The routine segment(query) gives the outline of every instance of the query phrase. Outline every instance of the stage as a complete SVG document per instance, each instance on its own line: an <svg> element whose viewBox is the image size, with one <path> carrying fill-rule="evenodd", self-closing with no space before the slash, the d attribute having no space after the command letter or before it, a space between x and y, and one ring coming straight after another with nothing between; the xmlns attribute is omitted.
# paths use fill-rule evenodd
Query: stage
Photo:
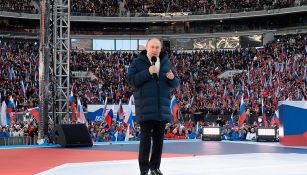
<svg viewBox="0 0 307 175"><path fill-rule="evenodd" d="M291 174L302 175L306 175L307 169L307 147L285 147L276 142L248 142L244 141L240 142L222 141L221 142L193 140L182 140L180 141L165 141L161 166L161 171L166 175L179 175L183 174L200 175L212 175L221 174L234 175L241 174L258 175L271 174L286 175ZM107 175L120 174L135 175L139 174L138 164L137 160L138 154L138 142L118 142L116 143L95 143L93 147L87 148L62 148L57 145L25 146L16 146L0 147L0 152L1 174L6 174L15 175L20 174L24 175L28 174L51 175Z"/></svg>

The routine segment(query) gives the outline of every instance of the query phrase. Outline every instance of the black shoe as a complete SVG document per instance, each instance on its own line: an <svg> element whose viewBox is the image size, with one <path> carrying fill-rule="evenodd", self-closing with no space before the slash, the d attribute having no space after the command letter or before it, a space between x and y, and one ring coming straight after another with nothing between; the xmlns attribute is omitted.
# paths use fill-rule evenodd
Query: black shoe
<svg viewBox="0 0 307 175"><path fill-rule="evenodd" d="M163 173L159 170L161 169L154 169L153 171L152 169L150 175L163 175Z"/></svg>
<svg viewBox="0 0 307 175"><path fill-rule="evenodd" d="M148 171L141 171L141 174L139 175L148 175Z"/></svg>

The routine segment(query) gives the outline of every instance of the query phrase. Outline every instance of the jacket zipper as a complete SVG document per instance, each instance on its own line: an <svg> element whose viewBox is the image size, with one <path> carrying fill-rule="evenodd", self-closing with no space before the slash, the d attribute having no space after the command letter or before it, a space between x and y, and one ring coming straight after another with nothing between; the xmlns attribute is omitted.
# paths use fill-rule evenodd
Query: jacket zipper
<svg viewBox="0 0 307 175"><path fill-rule="evenodd" d="M161 63L160 66L160 70L158 74L159 74L159 75L156 81L157 81L158 93L158 99L157 97L158 101L158 112L160 119L161 122L163 119L162 115L161 117L160 101L160 78L159 80L160 75L160 71L161 71L164 64L165 64L165 60L163 63L160 59Z"/></svg>
<svg viewBox="0 0 307 175"><path fill-rule="evenodd" d="M158 114L160 118L161 116L160 111L160 87L159 80L159 79L155 81L157 81L158 93L158 99L157 97L158 101ZM163 118L161 118L161 119L162 119Z"/></svg>

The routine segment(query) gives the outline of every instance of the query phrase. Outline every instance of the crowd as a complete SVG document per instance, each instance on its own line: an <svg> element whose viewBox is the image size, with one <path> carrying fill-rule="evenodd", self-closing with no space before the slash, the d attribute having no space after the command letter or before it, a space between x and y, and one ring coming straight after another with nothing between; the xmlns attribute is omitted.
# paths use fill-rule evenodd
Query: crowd
<svg viewBox="0 0 307 175"><path fill-rule="evenodd" d="M114 103L118 104L121 99L123 103L128 104L129 98L132 94L132 90L131 89L126 82L126 71L132 59L136 57L138 53L128 52L116 52L112 53L108 52L98 52L86 53L82 51L79 52L73 51L71 53L71 71L90 71L94 73L97 79L73 79L72 81L73 93L79 96L84 94L85 98L81 100L83 104L94 103L98 104L102 104L103 100L107 97L108 99L108 103Z"/></svg>
<svg viewBox="0 0 307 175"><path fill-rule="evenodd" d="M73 1L72 6L72 12L89 13L95 13L95 15L106 16L116 16L126 14L131 14L146 15L150 13L164 13L189 12L193 14L204 14L221 13L238 12L244 10L257 10L270 9L285 8L290 7L296 5L302 5L304 2L299 1L299 3L293 0L290 1L286 0L280 0L276 1L272 0L259 1L255 0L244 1L236 0L216 0L218 1L210 0L192 0L188 1L184 0L173 0L167 1L161 0L141 1L143 0L123 1L113 1L111 0L104 2L97 0L91 0L89 1ZM106 9L105 12L100 10L102 9Z"/></svg>
<svg viewBox="0 0 307 175"><path fill-rule="evenodd" d="M118 16L119 10L119 2L116 0L80 0L72 0L71 5L71 11L74 15L75 12L83 13L94 14L100 16Z"/></svg>
<svg viewBox="0 0 307 175"><path fill-rule="evenodd" d="M189 120L184 122L168 123L165 128L164 133L164 139L170 140L193 139L201 139L202 135L202 131L204 127L220 127L220 133L221 140L240 141L254 141L258 138L256 133L259 127L261 129L261 122L255 122L251 124L246 124L242 127L238 127L236 126L232 127L228 121L223 121L223 119L218 119L214 122L205 122L201 120L196 122ZM104 127L101 123L93 122L89 122L89 131L91 137L94 142L103 142L130 141L136 141L140 139L140 125L134 122L134 127L129 129L126 123L122 122L117 122L113 121L111 127ZM272 127L276 128L278 131L278 127L275 123ZM278 135L277 138L278 141Z"/></svg>
<svg viewBox="0 0 307 175"><path fill-rule="evenodd" d="M283 37L276 41L265 46L264 50L258 50L254 48L238 49L230 51L197 51L189 53L183 53L173 52L170 58L175 66L181 79L181 87L174 92L178 100L180 108L183 113L202 111L210 112L212 114L224 114L229 115L239 107L238 100L243 94L250 115L255 116L261 115L261 99L263 98L266 109L269 115L275 112L278 100L284 100L288 98L292 100L301 99L306 99L306 75L305 71L306 63L306 36L298 36L292 37ZM85 97L82 102L86 104L91 103L95 103L102 104L103 100L108 97L108 102L118 104L121 99L123 103L127 103L132 91L126 83L125 76L126 69L131 61L138 54L131 52L97 52L89 53L72 51L72 71L92 71L98 78L93 80L87 79L77 79L73 85L74 92L78 95L84 94ZM222 79L216 76L227 70L246 70L242 73L236 75L232 78ZM82 87L80 92L76 87Z"/></svg>
<svg viewBox="0 0 307 175"><path fill-rule="evenodd" d="M252 116L257 116L261 115L261 99L263 99L268 115L272 114L276 110L278 101L288 99L293 100L306 99L306 68L307 64L306 59L306 36L289 37L285 36L275 42L267 44L262 51L251 48L243 49L239 48L233 51L206 51L187 53L174 54L172 59L181 77L182 82L180 91L177 94L180 104L180 109L196 111L205 109L210 112L230 115L234 111L238 111L240 95L243 95L248 108L248 113ZM223 79L218 78L217 75L227 70L247 70L242 73L235 76L233 78ZM192 101L190 97L194 97Z"/></svg>
<svg viewBox="0 0 307 175"><path fill-rule="evenodd" d="M113 16L120 16L129 14L133 14L146 15L150 13L163 13L170 12L168 13L181 12L188 12L198 14L226 13L233 12L239 12L244 10L248 10L250 11L254 10L273 9L284 8L306 4L306 0L261 0L263 1L255 0L247 0L243 1L239 0L188 0L190 1L182 0L172 0L168 1L160 0L152 0L148 1L140 0L93 0L71 0L71 11L73 15L82 15ZM0 10L7 11L13 11L31 13L37 13L38 11L34 6L34 0L24 0L20 1L14 0L9 1L1 0L0 3Z"/></svg>
<svg viewBox="0 0 307 175"><path fill-rule="evenodd" d="M227 126L223 131L224 138L230 138L230 133L246 133L245 138L252 128L261 127L262 123L258 123L258 117L262 117L262 100L263 100L269 122L271 115L276 111L279 100L303 100L307 98L306 86L307 82L306 72L307 68L307 35L296 35L292 36L283 36L266 45L262 49L248 48L238 48L228 51L214 51L172 52L170 58L176 68L181 81L180 87L172 91L179 103L179 117L181 122L169 124L165 131L167 139L199 138L202 126L213 125L205 121L197 123L185 120L186 116L196 112L200 112L205 115L229 116L233 114L238 117L241 96L247 106L247 114L246 129L238 128L230 129L227 119L220 119L224 122L215 122L214 125ZM137 52L106 52L102 51L88 52L80 51L71 51L70 66L70 71L84 71L93 73L93 78L71 77L71 88L74 96L79 97L86 111L87 104L103 104L104 99L108 97L108 104L119 104L120 99L126 105L133 92L126 82L126 73L128 65L137 56ZM8 96L13 95L15 106L14 111L21 111L38 106L38 44L33 42L10 42L0 41L0 99L8 101ZM112 127L106 128L106 124L102 121L97 122L89 121L89 129L94 140L101 141L125 140L127 127L126 123L113 121ZM218 75L227 70L245 70L232 77L218 79ZM130 140L137 140L139 136L139 127L136 123L129 136ZM25 94L21 91L22 86L20 82L24 83ZM11 126L7 126L5 130L9 131Z"/></svg>
<svg viewBox="0 0 307 175"><path fill-rule="evenodd" d="M258 9L263 9L268 8L266 9L273 8L275 9L280 8L285 8L293 6L295 2L294 0L289 0L291 1L285 0L280 0L276 1L272 0L264 0L260 1L256 0L243 1L237 0L219 0L217 4L217 10L230 10L251 8Z"/></svg>
<svg viewBox="0 0 307 175"><path fill-rule="evenodd" d="M134 13L163 13L167 12L171 13L176 12L189 12L198 14L201 13L217 13L236 12L244 10L244 9L257 10L269 9L284 8L290 7L294 5L299 5L294 3L294 1L279 0L279 1L268 0L262 1L252 0L248 1L236 0L215 0L217 1L211 0L192 0L188 1L184 0L172 0L168 1L160 0L154 0L147 4L142 4L142 1L138 0L134 1L127 1L126 5L126 9Z"/></svg>
<svg viewBox="0 0 307 175"><path fill-rule="evenodd" d="M38 134L38 123L33 120L29 118L28 118L24 121L18 121L14 124L10 126L1 126L0 129L0 138L3 137L26 137L37 138Z"/></svg>
<svg viewBox="0 0 307 175"><path fill-rule="evenodd" d="M38 51L39 47L36 42L17 42L11 41L11 42L0 40L0 99L4 100L8 101L8 96L13 95L14 102L15 108L17 112L22 111L28 108L32 108L38 106L39 102L38 93ZM25 91L22 93L22 83L23 81Z"/></svg>
<svg viewBox="0 0 307 175"><path fill-rule="evenodd" d="M33 0L0 0L0 11L10 11L15 12L32 13L36 13L38 12L37 9L35 9L33 2Z"/></svg>
<svg viewBox="0 0 307 175"><path fill-rule="evenodd" d="M161 13L188 12L198 14L218 13L235 12L241 11L245 9L254 10L285 8L290 7L296 5L300 5L304 3L302 2L297 3L293 0L280 0L276 1L272 0L259 1L255 0L244 1L236 0L199 0L192 0L188 1L184 0L172 0L168 1L160 0L142 1L144 0L122 1L113 1L111 0L104 2L97 0L91 0L89 1L73 1L72 6L72 12L90 13L94 13L98 15L107 16L114 16L121 15L122 11L127 14L127 13L132 14L145 15L149 13ZM107 9L106 12L101 11L101 9Z"/></svg>

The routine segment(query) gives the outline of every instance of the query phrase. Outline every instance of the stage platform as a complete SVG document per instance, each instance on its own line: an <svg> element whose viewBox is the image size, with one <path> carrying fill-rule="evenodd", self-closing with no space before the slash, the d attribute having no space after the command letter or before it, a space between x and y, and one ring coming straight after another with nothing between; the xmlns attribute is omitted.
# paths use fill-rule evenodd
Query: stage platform
<svg viewBox="0 0 307 175"><path fill-rule="evenodd" d="M163 152L163 157L161 165L161 169L164 175L181 175L185 174L198 175L217 175L222 174L233 175L237 174L262 175L268 174L269 175L307 175L307 147L286 147L281 145L277 142L243 142L222 141L180 140L182 141L165 141ZM116 143L95 143L93 147L87 148L62 148L58 145L24 146L18 146L0 147L0 152L1 174L18 175L36 174L43 175L111 175L119 174L128 175L139 175L137 156L138 158L138 142L118 142Z"/></svg>

